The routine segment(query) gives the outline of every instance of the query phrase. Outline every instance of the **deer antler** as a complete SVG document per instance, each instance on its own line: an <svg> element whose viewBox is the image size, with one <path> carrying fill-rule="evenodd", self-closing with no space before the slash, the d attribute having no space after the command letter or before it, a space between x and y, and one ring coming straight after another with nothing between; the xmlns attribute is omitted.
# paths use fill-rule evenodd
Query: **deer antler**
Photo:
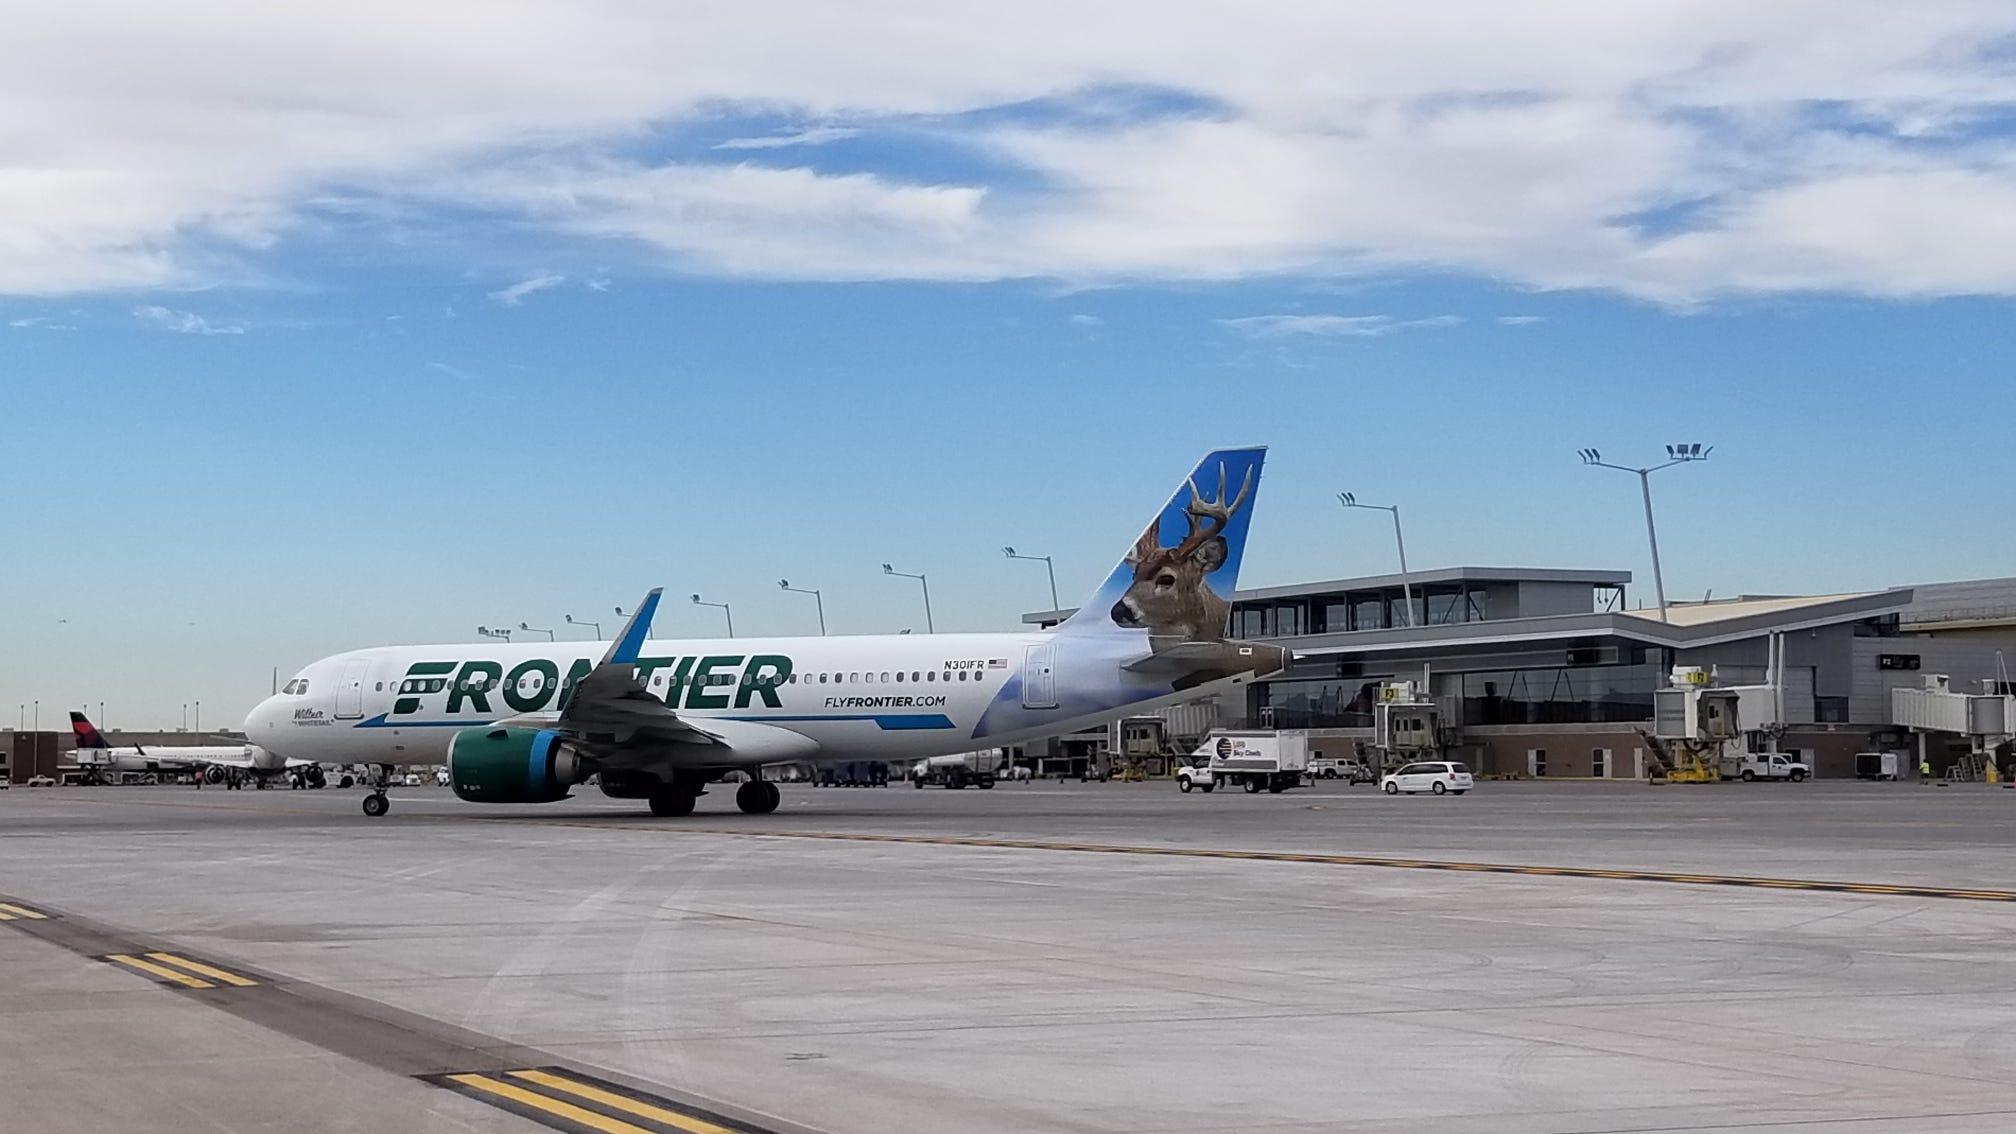
<svg viewBox="0 0 2016 1134"><path fill-rule="evenodd" d="M1205 543L1221 534L1246 500L1252 484L1253 470L1249 466L1237 495L1228 506L1225 502L1227 489L1225 465L1221 461L1218 490L1215 500L1204 500L1193 480L1187 481L1191 497L1186 513L1190 523L1190 533L1171 553L1177 559L1186 558ZM1215 521L1215 526L1207 528L1206 521Z"/></svg>

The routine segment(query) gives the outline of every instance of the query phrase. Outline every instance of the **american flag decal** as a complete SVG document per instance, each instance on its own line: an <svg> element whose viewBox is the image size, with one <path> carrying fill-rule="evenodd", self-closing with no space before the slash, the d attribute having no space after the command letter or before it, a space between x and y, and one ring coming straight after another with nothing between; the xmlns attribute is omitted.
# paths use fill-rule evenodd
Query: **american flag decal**
<svg viewBox="0 0 2016 1134"><path fill-rule="evenodd" d="M987 663L987 668L992 669L1004 669L1008 667L1008 659L989 659Z"/></svg>

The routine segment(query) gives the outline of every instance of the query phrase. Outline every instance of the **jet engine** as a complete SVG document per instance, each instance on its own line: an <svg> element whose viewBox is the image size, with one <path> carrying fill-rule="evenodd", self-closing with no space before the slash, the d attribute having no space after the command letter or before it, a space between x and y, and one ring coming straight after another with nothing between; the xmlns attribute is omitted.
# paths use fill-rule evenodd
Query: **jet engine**
<svg viewBox="0 0 2016 1134"><path fill-rule="evenodd" d="M454 793L465 801L491 803L545 803L568 798L571 786L583 782L593 770L573 746L554 731L501 727L460 729L452 738L448 753L449 776Z"/></svg>

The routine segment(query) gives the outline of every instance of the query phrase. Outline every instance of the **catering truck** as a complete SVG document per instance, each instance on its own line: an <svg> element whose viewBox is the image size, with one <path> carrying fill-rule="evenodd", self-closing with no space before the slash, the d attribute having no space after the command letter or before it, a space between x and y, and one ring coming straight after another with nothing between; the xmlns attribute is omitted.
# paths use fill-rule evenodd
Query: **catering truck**
<svg viewBox="0 0 2016 1134"><path fill-rule="evenodd" d="M1306 733L1295 731L1241 731L1220 730L1209 733L1191 758L1191 765L1208 770L1210 784L1229 788L1236 784L1251 792L1267 791L1276 793L1302 785L1309 765L1309 753Z"/></svg>

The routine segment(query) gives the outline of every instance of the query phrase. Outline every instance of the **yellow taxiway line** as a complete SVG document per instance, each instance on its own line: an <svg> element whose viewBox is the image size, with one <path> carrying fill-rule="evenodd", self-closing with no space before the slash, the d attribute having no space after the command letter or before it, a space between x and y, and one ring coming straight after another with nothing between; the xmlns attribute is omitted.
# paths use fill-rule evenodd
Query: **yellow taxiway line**
<svg viewBox="0 0 2016 1134"><path fill-rule="evenodd" d="M207 989L217 987L209 982L127 954L112 954L105 959L162 980L193 989Z"/></svg>

